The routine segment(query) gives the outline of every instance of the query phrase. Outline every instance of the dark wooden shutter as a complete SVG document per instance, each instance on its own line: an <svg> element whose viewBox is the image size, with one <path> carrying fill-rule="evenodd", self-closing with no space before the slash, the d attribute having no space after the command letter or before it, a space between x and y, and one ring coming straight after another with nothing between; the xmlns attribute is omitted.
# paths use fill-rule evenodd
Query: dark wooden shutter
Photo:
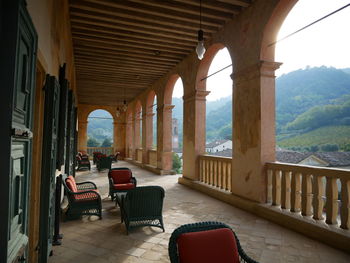
<svg viewBox="0 0 350 263"><path fill-rule="evenodd" d="M74 140L76 127L75 108L74 95L72 90L69 90L68 101L67 129L66 146L66 156L65 169L65 173L69 175L74 175L75 166L75 158L76 152L74 152Z"/></svg>
<svg viewBox="0 0 350 263"><path fill-rule="evenodd" d="M0 112L0 122L2 126L0 130L0 146L1 152L0 165L1 169L0 184L0 262L11 262L20 260L27 263L28 225L28 212L31 169L33 106L35 79L35 71L37 40L37 36L29 15L25 7L24 1L13 0L1 2L0 9L0 77L1 81Z"/></svg>
<svg viewBox="0 0 350 263"><path fill-rule="evenodd" d="M58 125L59 115L60 87L54 76L47 76L45 86L45 107L43 139L42 162L41 182L40 205L40 241L39 262L43 263L46 262L51 251L54 229L55 198L55 185L57 146Z"/></svg>

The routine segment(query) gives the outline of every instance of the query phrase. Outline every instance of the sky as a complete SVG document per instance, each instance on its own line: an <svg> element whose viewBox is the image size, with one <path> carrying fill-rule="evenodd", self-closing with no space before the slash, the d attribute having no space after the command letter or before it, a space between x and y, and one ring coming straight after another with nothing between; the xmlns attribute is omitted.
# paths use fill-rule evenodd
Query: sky
<svg viewBox="0 0 350 263"><path fill-rule="evenodd" d="M276 77L298 69L302 69L308 66L314 67L323 65L338 68L350 68L350 6L339 12L296 34L276 44L275 61L283 63L280 68L276 72ZM286 36L345 5L350 3L350 0L299 0L290 12L281 27L277 39L280 39ZM207 96L207 100L211 101L226 97L232 94L232 82L230 76L232 69L231 67L207 79L207 89L212 92ZM232 63L228 51L225 49L218 52L213 61L209 69L210 74ZM173 97L183 97L183 89L181 80L179 79L174 86Z"/></svg>

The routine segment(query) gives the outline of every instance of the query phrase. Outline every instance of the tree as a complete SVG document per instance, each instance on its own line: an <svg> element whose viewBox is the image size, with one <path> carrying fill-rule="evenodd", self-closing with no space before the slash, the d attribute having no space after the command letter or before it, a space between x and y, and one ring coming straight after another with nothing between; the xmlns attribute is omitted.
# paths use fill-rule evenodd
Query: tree
<svg viewBox="0 0 350 263"><path fill-rule="evenodd" d="M181 160L179 156L175 153L173 153L173 165L172 169L178 174L182 172L181 170L182 166Z"/></svg>
<svg viewBox="0 0 350 263"><path fill-rule="evenodd" d="M101 145L101 147L111 147L112 145L112 143L111 138L105 138Z"/></svg>
<svg viewBox="0 0 350 263"><path fill-rule="evenodd" d="M87 142L87 146L90 147L99 147L100 143L93 137L89 137Z"/></svg>
<svg viewBox="0 0 350 263"><path fill-rule="evenodd" d="M334 152L339 150L339 148L337 144L323 144L325 145L321 145L321 150L325 152Z"/></svg>

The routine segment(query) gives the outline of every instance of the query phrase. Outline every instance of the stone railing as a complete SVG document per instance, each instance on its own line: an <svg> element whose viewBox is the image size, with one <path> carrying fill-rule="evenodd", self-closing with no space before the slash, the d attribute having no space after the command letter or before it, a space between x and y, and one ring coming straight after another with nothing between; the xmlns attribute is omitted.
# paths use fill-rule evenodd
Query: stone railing
<svg viewBox="0 0 350 263"><path fill-rule="evenodd" d="M142 152L143 152L142 148L138 148L137 150L136 148L136 160L135 161L142 163Z"/></svg>
<svg viewBox="0 0 350 263"><path fill-rule="evenodd" d="M216 187L223 190L230 191L231 193L231 172L232 158L207 155L200 155L199 158L199 178L200 182Z"/></svg>
<svg viewBox="0 0 350 263"><path fill-rule="evenodd" d="M107 156L110 155L114 154L113 147L87 147L87 153L88 153L90 158L94 157L93 156L93 152L100 152L107 155Z"/></svg>
<svg viewBox="0 0 350 263"><path fill-rule="evenodd" d="M286 211L293 213L301 213L301 215L311 217L316 220L324 220L329 225L333 225L345 229L349 229L350 225L350 171L346 170L315 167L281 163L267 163L267 175L268 183L267 187L268 193L268 201L274 206L280 207Z"/></svg>
<svg viewBox="0 0 350 263"><path fill-rule="evenodd" d="M149 165L156 167L157 165L157 150L151 149L153 150L149 150L148 153Z"/></svg>
<svg viewBox="0 0 350 263"><path fill-rule="evenodd" d="M131 158L132 160L133 156L133 150L130 148L129 147L128 154L129 152L128 158Z"/></svg>

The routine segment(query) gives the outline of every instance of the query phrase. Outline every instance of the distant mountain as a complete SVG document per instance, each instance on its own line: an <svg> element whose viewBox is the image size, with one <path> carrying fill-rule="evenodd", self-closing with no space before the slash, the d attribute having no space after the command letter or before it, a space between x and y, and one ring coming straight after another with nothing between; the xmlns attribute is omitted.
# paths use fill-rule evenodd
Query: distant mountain
<svg viewBox="0 0 350 263"><path fill-rule="evenodd" d="M345 69L340 69L343 71L348 74L350 74L350 68L343 68Z"/></svg>

